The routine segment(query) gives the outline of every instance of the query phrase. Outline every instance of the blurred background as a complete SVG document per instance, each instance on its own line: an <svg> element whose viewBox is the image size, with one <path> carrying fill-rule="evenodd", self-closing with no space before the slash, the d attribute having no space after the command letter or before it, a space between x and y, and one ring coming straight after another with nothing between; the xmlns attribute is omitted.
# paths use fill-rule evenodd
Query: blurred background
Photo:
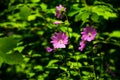
<svg viewBox="0 0 120 80"><path fill-rule="evenodd" d="M0 80L120 80L120 71L119 66L120 58L119 60L120 54L120 0L0 0L0 57ZM61 31L66 32L69 37L69 43L66 48L62 49L57 49L59 50L49 53L44 49L49 46L52 47L51 41L51 37L55 31ZM81 32L83 27L86 27L87 24L94 26L98 33L95 40L87 45L84 51L79 51L78 49L81 38L80 32ZM66 9L65 16L61 19L55 18L56 8L59 4L63 5ZM52 23L59 20L64 24L56 25Z"/></svg>

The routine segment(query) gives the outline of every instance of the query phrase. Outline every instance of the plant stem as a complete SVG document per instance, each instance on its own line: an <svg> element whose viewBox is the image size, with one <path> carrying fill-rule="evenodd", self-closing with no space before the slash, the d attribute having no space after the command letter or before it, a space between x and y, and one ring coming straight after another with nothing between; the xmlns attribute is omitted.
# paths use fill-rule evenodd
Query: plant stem
<svg viewBox="0 0 120 80"><path fill-rule="evenodd" d="M103 68L103 57L100 53L100 58L101 56L100 60L101 59L100 71L100 79L102 76L103 70L102 72Z"/></svg>
<svg viewBox="0 0 120 80"><path fill-rule="evenodd" d="M80 71L81 71L80 68L78 70L80 78L80 80L82 80L82 77ZM78 63L78 59L77 61L77 65L80 65Z"/></svg>
<svg viewBox="0 0 120 80"><path fill-rule="evenodd" d="M94 52L93 53L93 58L92 56L93 60L92 58L93 63L92 67L93 68L94 80L98 80L96 78L95 68L95 64L94 63L95 63Z"/></svg>
<svg viewBox="0 0 120 80"><path fill-rule="evenodd" d="M83 2L85 5L86 7L87 5L86 0L83 0Z"/></svg>
<svg viewBox="0 0 120 80"><path fill-rule="evenodd" d="M69 29L69 21L67 15L65 14L67 25L67 29L68 35L70 38Z"/></svg>

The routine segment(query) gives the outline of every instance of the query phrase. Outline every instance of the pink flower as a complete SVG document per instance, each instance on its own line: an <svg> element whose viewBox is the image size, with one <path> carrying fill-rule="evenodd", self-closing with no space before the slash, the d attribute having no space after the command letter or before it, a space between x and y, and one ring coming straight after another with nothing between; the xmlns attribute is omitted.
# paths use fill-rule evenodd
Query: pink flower
<svg viewBox="0 0 120 80"><path fill-rule="evenodd" d="M63 22L58 21L55 21L54 24L57 25Z"/></svg>
<svg viewBox="0 0 120 80"><path fill-rule="evenodd" d="M46 47L46 51L48 52L52 52L54 50L52 48L48 47Z"/></svg>
<svg viewBox="0 0 120 80"><path fill-rule="evenodd" d="M90 41L89 42L95 39L97 32L93 27L86 26L88 27L84 28L83 27L83 32L81 32L82 36L81 39L86 41Z"/></svg>
<svg viewBox="0 0 120 80"><path fill-rule="evenodd" d="M80 47L79 45L78 50L83 51L83 49L84 49L86 45L86 41L83 40L79 43Z"/></svg>
<svg viewBox="0 0 120 80"><path fill-rule="evenodd" d="M52 43L54 48L66 48L66 46L68 43L68 35L67 37L66 33L62 32L57 32L59 33L55 32L53 36L50 38L52 39L51 43Z"/></svg>
<svg viewBox="0 0 120 80"><path fill-rule="evenodd" d="M60 4L59 6L56 6L56 12L55 16L58 18L63 18L64 12L66 12L66 8L64 7Z"/></svg>

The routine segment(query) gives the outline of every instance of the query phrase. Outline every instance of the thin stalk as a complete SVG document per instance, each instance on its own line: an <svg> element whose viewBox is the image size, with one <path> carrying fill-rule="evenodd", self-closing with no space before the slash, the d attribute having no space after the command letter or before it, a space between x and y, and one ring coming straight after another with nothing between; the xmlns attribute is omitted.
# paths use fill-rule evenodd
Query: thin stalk
<svg viewBox="0 0 120 80"><path fill-rule="evenodd" d="M83 2L85 5L86 7L87 5L86 0L83 0Z"/></svg>
<svg viewBox="0 0 120 80"><path fill-rule="evenodd" d="M65 14L67 25L67 29L68 35L70 38L69 29L69 21L67 15Z"/></svg>
<svg viewBox="0 0 120 80"><path fill-rule="evenodd" d="M93 52L93 57L92 61L93 63L92 68L93 68L94 80L98 80L96 78L95 67L95 63L94 65L95 61L94 54Z"/></svg>
<svg viewBox="0 0 120 80"><path fill-rule="evenodd" d="M80 78L82 80L82 77L80 71L81 71L80 68L78 70ZM77 65L79 65L78 59L77 61L76 59Z"/></svg>
<svg viewBox="0 0 120 80"><path fill-rule="evenodd" d="M100 58L101 56L100 60L101 59L100 71L100 79L102 76L103 70L102 72L103 68L103 57L100 53Z"/></svg>

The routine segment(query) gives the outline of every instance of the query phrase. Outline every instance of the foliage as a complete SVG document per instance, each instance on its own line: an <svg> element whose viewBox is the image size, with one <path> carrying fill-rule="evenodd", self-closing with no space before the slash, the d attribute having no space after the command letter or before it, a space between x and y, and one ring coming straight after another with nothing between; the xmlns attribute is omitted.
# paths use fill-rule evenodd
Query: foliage
<svg viewBox="0 0 120 80"><path fill-rule="evenodd" d="M58 0L54 1L48 0L2 0L0 3L1 7L0 14L0 80L6 80L10 79L17 80L15 79L46 80L102 80L120 80L119 74L120 75L119 71L120 71L118 62L119 62L120 34L120 22L119 24L120 14L119 16L120 9L119 5L120 1L118 0L63 0ZM65 48L57 49L49 53L45 50L47 46L53 47L50 41L53 34L58 31L66 32L66 33L69 38L68 44ZM82 29L89 25L94 27L97 31L97 35L95 40L86 43L86 46L83 51L78 51L79 43L81 40L81 36ZM60 4L66 8L66 12L62 13L64 16L62 19L56 18L55 14L56 12L56 7ZM53 23L58 20L61 23L57 25Z"/></svg>

